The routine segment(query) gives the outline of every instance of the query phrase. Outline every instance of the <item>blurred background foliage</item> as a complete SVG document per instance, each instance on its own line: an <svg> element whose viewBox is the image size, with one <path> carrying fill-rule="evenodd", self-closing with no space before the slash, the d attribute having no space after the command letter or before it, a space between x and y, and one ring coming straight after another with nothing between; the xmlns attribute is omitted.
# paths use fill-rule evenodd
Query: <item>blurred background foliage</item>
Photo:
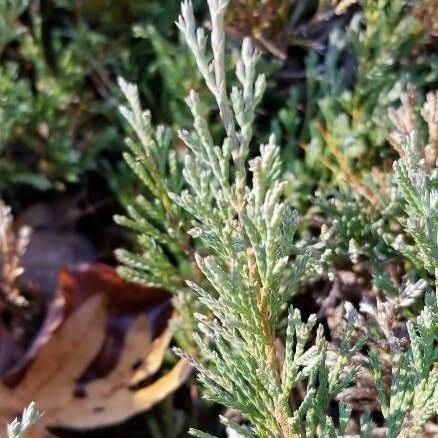
<svg viewBox="0 0 438 438"><path fill-rule="evenodd" d="M57 0L39 2L0 0L0 190L12 190L16 185L25 184L40 190L65 188L65 183L76 183L83 174L90 169L101 171L106 159L111 163L117 162L123 139L117 109L118 90L115 84L115 76L122 75L139 84L147 105L151 108L157 121L173 124L184 123L183 101L186 90L196 85L197 78L192 78L192 63L180 48L173 23L179 8L178 2L100 1L86 2Z"/></svg>
<svg viewBox="0 0 438 438"><path fill-rule="evenodd" d="M97 0L92 2L67 0L0 0L0 191L11 194L20 187L29 186L38 190L63 190L68 184L77 183L89 170L103 175L119 197L124 198L129 183L119 156L124 135L122 122L116 110L119 93L114 80L120 75L137 84L146 107L150 108L155 122L178 128L189 122L184 100L190 88L202 91L199 78L174 26L179 7L176 1ZM397 104L408 83L415 85L421 93L437 81L436 34L433 1L383 0L266 1L232 0L226 24L232 45L237 45L242 37L249 35L265 54L262 65L270 80L269 90L260 110L258 140L264 140L272 128L284 146L285 163L293 181L291 194L299 205L305 206L307 197L319 186L346 180L366 193L368 189L360 187L364 171L374 165L381 164L392 151L383 147L388 130L387 107ZM205 12L206 2L196 0L196 11L201 17ZM231 56L228 69L234 68Z"/></svg>

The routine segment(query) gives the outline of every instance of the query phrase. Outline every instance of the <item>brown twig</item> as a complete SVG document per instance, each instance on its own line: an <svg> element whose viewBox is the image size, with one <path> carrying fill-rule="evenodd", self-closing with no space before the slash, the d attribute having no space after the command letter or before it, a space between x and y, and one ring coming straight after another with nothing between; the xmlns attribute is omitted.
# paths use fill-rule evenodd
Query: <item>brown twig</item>
<svg viewBox="0 0 438 438"><path fill-rule="evenodd" d="M280 384L280 379L281 371L275 348L275 337L270 325L268 308L266 300L266 292L264 288L260 283L258 274L257 273L257 264L253 249L248 247L247 252L249 272L249 279L251 284L257 286L257 303L260 314L264 344L266 358L272 370L274 370L278 384ZM287 417L284 411L284 407L276 401L274 401L275 418L284 438L290 438L289 427L287 420Z"/></svg>

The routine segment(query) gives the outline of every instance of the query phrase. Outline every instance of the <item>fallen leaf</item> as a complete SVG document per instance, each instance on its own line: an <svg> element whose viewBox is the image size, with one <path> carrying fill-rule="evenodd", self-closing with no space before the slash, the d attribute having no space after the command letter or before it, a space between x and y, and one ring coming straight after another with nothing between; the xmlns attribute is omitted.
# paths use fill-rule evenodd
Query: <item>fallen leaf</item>
<svg viewBox="0 0 438 438"><path fill-rule="evenodd" d="M0 377L7 373L7 371L13 367L15 363L19 361L20 357L23 353L22 349L18 346L16 341L4 324L0 320Z"/></svg>
<svg viewBox="0 0 438 438"><path fill-rule="evenodd" d="M41 349L35 359L29 366L24 377L18 385L11 389L0 383L0 425L4 429L6 423L16 416L33 399L44 415L32 433L32 437L46 437L48 427L60 427L76 429L86 429L107 426L118 423L148 409L174 391L186 380L191 371L190 366L181 360L168 372L147 386L138 389L138 383L152 377L160 367L171 336L167 330L154 340L148 319L143 315L138 316L127 332L117 364L108 375L82 385L80 398L77 391L77 382L84 370L100 351L105 340L107 323L110 317L109 305L110 301L106 294L100 293L91 296L68 317L60 328Z"/></svg>
<svg viewBox="0 0 438 438"><path fill-rule="evenodd" d="M108 319L105 341L99 353L81 377L80 382L85 383L93 379L105 376L111 371L118 359L125 334L139 314L146 313L150 326L151 333L154 338L166 328L168 319L171 315L170 293L161 289L147 288L138 284L128 282L119 277L114 268L104 264L90 264L84 263L73 268L62 270L59 275L59 291L66 299L67 313L71 312L83 303L89 297L98 293L104 294L108 299L110 315Z"/></svg>
<svg viewBox="0 0 438 438"><path fill-rule="evenodd" d="M61 293L57 293L49 305L43 322L37 333L32 340L28 348L24 351L15 344L14 348L19 352L18 356L14 350L9 350L10 346L8 343L8 333L5 328L2 334L2 327L0 324L0 379L11 381L18 377L27 364L34 358L40 349L51 337L54 332L63 321L65 313L65 296Z"/></svg>
<svg viewBox="0 0 438 438"><path fill-rule="evenodd" d="M6 328L0 325L0 380L7 381L8 385L14 385L21 377L23 371L32 359L37 355L40 348L46 343L65 318L82 304L87 299L96 294L103 294L107 296L109 304L109 316L106 331L106 337L99 353L80 378L83 383L99 377L103 377L111 371L118 359L125 334L140 313L146 312L154 338L164 330L171 313L170 294L162 289L147 288L140 285L128 282L119 277L114 268L101 263L92 264L82 263L72 267L62 269L58 275L58 287L54 297L50 302L43 323L25 350L16 343Z"/></svg>
<svg viewBox="0 0 438 438"><path fill-rule="evenodd" d="M58 277L59 287L67 297L68 303L70 308L74 308L81 304L84 299L96 293L102 293L108 296L111 306L119 314L132 314L132 312L138 312L139 308L143 309L152 308L169 298L170 294L166 290L155 288L147 288L139 284L128 282L121 278L113 267L100 263L88 264L90 263L82 263L72 267L61 270Z"/></svg>

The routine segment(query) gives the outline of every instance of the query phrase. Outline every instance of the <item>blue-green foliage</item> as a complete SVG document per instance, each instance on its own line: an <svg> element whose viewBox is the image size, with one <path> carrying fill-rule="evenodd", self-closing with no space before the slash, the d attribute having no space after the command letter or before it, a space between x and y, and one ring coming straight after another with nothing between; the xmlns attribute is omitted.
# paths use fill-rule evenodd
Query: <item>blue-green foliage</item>
<svg viewBox="0 0 438 438"><path fill-rule="evenodd" d="M376 401L382 411L388 436L395 437L402 433L415 434L435 412L437 404L436 291L432 293L436 262L436 163L433 159L433 135L427 147L414 140L417 127L396 136L402 155L394 165L394 172L382 177L386 193L381 196L376 193L375 186L365 187L357 177L348 176L352 189L359 189L356 201L349 193L320 203L319 210L325 223L319 238L296 235L298 224L297 215L291 207L290 187L282 175L281 153L274 136L259 147L255 158L250 158L256 109L265 88L265 77L256 73L258 54L246 39L236 66L236 84L229 89L225 66L225 38L223 22L228 0L208 0L211 22L210 38L196 25L191 2L183 2L181 15L177 23L196 62L197 68L216 103L222 127L220 139L213 134L199 93L192 90L186 100L193 118L193 128L178 132L188 151L181 157L183 178L177 189L169 187L167 181L171 173L154 173L157 164L165 161L147 115L140 108L135 87L121 83L131 110L122 109L144 148L130 146L128 162L143 182L152 201L168 211L161 219L167 234L158 233L148 215L130 209L130 218L120 221L140 232L139 240L143 253L138 257L120 252L120 260L128 266L122 272L129 278L160 285L173 278L172 270L151 270L151 260L164 257L163 248L179 242L174 236L181 236L190 269L178 272L179 278L185 279L189 289L173 284L168 285L176 294L175 304L183 309L187 300L196 305L196 329L188 351L177 348L177 353L196 367L206 397L240 412L249 424L238 424L223 418L224 426L235 436L277 437L314 436L340 437L345 435L352 409L345 391L361 391L355 386L363 375L370 376L377 392ZM299 310L289 305L299 283L314 272L336 272L336 263L343 258L354 264L367 259L374 274L374 304L362 299L358 310L347 301L344 321L339 325L342 335L338 342L328 342L314 315L303 321ZM387 276L384 268L394 262L405 263L409 274L400 286ZM404 309L419 301L425 290L429 290L422 313L407 322L402 317ZM360 421L362 437L370 436L375 426L365 411ZM338 400L339 418L330 415L330 404ZM298 402L293 395L297 385L306 389ZM212 435L193 429L191 433L202 438ZM335 128L338 117L349 118L340 114L331 120L330 130ZM377 62L365 68L372 72L382 66ZM341 161L344 171L353 172L351 165ZM373 18L372 5L366 4L369 19ZM281 329L284 314L287 318L286 330ZM390 380L390 391L385 388L384 377ZM435 114L424 118L429 125ZM410 338L402 337L402 326ZM421 158L427 148L427 160ZM179 220L172 222L175 211Z"/></svg>

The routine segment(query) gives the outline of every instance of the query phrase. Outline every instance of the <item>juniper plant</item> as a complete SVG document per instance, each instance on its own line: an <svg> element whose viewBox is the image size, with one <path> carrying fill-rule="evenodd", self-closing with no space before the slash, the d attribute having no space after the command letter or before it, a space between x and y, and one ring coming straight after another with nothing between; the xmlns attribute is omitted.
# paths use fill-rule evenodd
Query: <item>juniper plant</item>
<svg viewBox="0 0 438 438"><path fill-rule="evenodd" d="M363 297L361 305L362 312L369 317L366 322L357 314L356 326L367 333L367 343L370 348L369 361L380 408L385 420L386 436L416 436L429 418L438 410L437 349L437 258L437 147L436 139L437 119L437 92L429 92L421 111L428 128L429 140L424 147L414 108L414 94L412 89L402 97L403 105L397 110L390 110L390 117L396 127L389 139L401 158L393 163L394 173L387 177L388 186L381 187L386 194L381 196L379 211L361 204L355 205L351 200L344 202L339 198L335 200L338 207L330 211L335 226L327 233L326 242L337 234L340 239L335 241L330 249L326 248L323 254L329 259L337 246L338 253L344 244L344 254L348 254L352 262L357 262L356 258L365 256L370 260L374 273L374 287L377 291L377 307L373 310ZM386 266L404 261L406 274L399 288L392 278L384 273L381 265ZM404 309L419 301L426 289L425 308L416 319L405 322L401 316ZM378 334L372 335L373 319L376 324ZM379 298L379 291L384 292L385 298ZM346 390L339 398L345 400ZM391 369L390 373L384 371L385 366ZM349 250L345 252L346 242Z"/></svg>
<svg viewBox="0 0 438 438"><path fill-rule="evenodd" d="M186 157L183 173L189 188L180 195L172 195L172 199L195 218L191 234L202 242L202 249L208 256L196 255L196 262L208 281L203 287L190 281L189 285L198 295L200 300L211 312L211 316L198 315L199 328L210 343L209 347L198 337L199 347L212 363L210 370L198 365L209 398L241 411L251 422L253 430L258 436L292 436L300 432L299 412L293 416L288 400L292 389L302 379L319 373L321 392L316 388L308 396L316 401L308 412L311 431L325 416L330 391L339 391L347 382L325 368L324 360L326 345L319 329L316 345L306 350L305 344L315 320L303 325L298 311L290 308L284 362L280 359L275 347L275 336L284 307L290 298L297 275L290 258L293 248L293 238L297 223L296 215L284 199L285 182L280 179L281 164L278 147L272 135L267 144L260 146L260 155L248 162L255 110L265 88L265 77L256 75L255 68L258 56L247 38L243 41L241 57L235 70L240 86L233 87L228 98L224 69L224 41L223 20L227 1L209 1L212 24L211 42L213 57L211 63L207 49L207 39L202 29L196 29L191 4L185 1L177 25L183 33L206 83L216 100L226 134L221 147L215 145L196 93L192 91L187 101L194 119L194 131L181 132L180 136L191 151ZM303 269L304 263L295 265Z"/></svg>
<svg viewBox="0 0 438 438"><path fill-rule="evenodd" d="M423 105L416 105L417 96L412 86L402 97L402 106L397 110L392 109L388 114L396 127L389 137L389 141L400 156L393 164L394 171L390 172L374 169L365 176L376 202L376 206L363 199L352 188L317 199L315 210L331 227L324 226L320 237L313 247L319 251L322 270L332 270L335 258L344 257L356 264L359 260L368 260L371 264L376 287L389 295L412 296L404 302L412 304L413 293L421 297L427 284L436 277L437 246L436 242L437 204L436 198L437 172L436 168L437 152L436 132L437 126L437 92L429 92ZM396 284L383 273L390 264L405 264L403 284Z"/></svg>
<svg viewBox="0 0 438 438"><path fill-rule="evenodd" d="M126 265L120 271L127 277L150 285L165 287L175 292L177 308L189 319L188 300L196 309L197 328L193 338L197 345L190 355L177 347L176 352L195 366L208 398L239 411L249 424L237 424L226 418L221 419L233 436L248 437L345 436L352 408L343 402L345 392L367 368L372 372L388 436L398 436L402 428L416 432L433 413L437 403L436 384L436 306L431 294L426 306L416 322L407 323L411 346L398 336L390 319L400 302L378 302L374 320L381 336L375 341L371 332L360 327L363 317L350 304L342 328L343 338L336 344L329 345L314 315L303 321L299 310L290 306L291 299L305 273L321 263L311 262L305 243L293 240L299 221L286 195L287 184L281 177L280 150L273 135L252 159L253 123L266 83L264 76L255 74L258 55L248 39L244 39L236 70L237 85L229 90L225 73L225 36L223 28L225 10L229 0L208 0L211 19L211 45L204 30L196 27L191 2L184 1L177 25L185 38L205 83L215 100L223 127L223 135L220 141L211 131L201 98L192 90L186 100L193 117L193 129L179 131L179 138L187 147L181 172L176 152L169 151L171 136L164 128L153 129L148 113L141 110L136 87L121 81L129 106L121 109L136 135L127 141L131 152L125 158L147 188L148 196L139 198L129 210L129 218L117 218L118 222L138 231L141 256L120 250L117 257ZM412 202L424 230L417 242L429 242L437 223L420 215L430 212ZM393 371L390 394L386 392L380 362L387 362L388 353ZM407 186L403 172L408 164L403 156L395 166L396 180ZM361 436L370 436L373 427L369 413L363 416ZM371 354L364 357L365 366L359 367L356 358L367 341ZM329 405L336 400L340 401L337 419L329 413ZM437 261L433 252L431 258L426 260L425 270L430 273L429 264ZM297 387L305 388L303 399L294 395ZM401 189L401 194L410 206L409 193ZM207 433L191 430L195 436L208 437ZM407 175L411 185L417 183L418 178ZM404 324L395 312L394 322Z"/></svg>
<svg viewBox="0 0 438 438"><path fill-rule="evenodd" d="M411 107L405 103L403 110L390 113L398 131L390 138L399 155L385 195L376 194L372 187L365 186L338 152L342 150L350 160L365 154L364 143L383 146L383 130L375 131L376 119L393 100L388 98L380 107L373 105L388 93L398 99L402 81L393 71L394 64L404 58L414 40L421 36L417 21L404 15L406 0L364 2L366 34L353 25L351 32L359 60L359 76L354 93L342 92L335 71L337 53L329 51L327 62L332 77L320 108L327 129L309 129L315 143L325 143L348 181L363 199L336 196L334 208L322 210L331 223L313 245L296 234L299 220L291 205L290 187L283 177L279 147L274 136L257 148L253 136L254 119L266 85L265 76L255 73L259 54L245 38L236 67L236 85L230 89L226 76L224 20L228 0L207 0L211 18L210 44L206 32L196 27L192 4L184 1L178 24L212 99L192 90L186 100L193 118L193 129L179 131L179 138L188 151L171 147L174 140L171 129L153 126L150 114L142 110L137 88L121 79L120 86L128 101L120 110L129 125L126 160L146 189L129 207L127 217L116 216L116 222L137 232L140 254L118 250L121 274L131 280L172 291L179 318L176 352L195 366L207 397L242 414L240 422L220 417L230 436L285 437L309 436L339 437L349 433L349 422L359 416L352 412L351 393L361 393L361 382L368 378L371 392L376 394L375 407L382 412L387 437L416 436L438 409L437 244L437 95L429 94L422 113L428 125L429 139L426 148ZM348 301L339 336L332 333L329 343L315 314L303 319L299 310L289 305L301 281L318 270L335 272L338 257L346 254L354 264L362 257L372 264L374 304L363 299L358 310ZM4 277L11 284L2 293L13 305L24 305L17 280L22 271L17 260L5 257L8 244L20 256L27 240L26 232L13 240L9 210L4 208ZM0 2L0 9L7 11L0 21L0 49L23 33L21 27L14 24L28 3L22 0L12 8L9 1ZM39 416L33 403L8 428L9 437L22 437ZM30 94L23 81L13 81L17 73L10 63L0 73L7 91L14 96ZM402 262L408 275L397 285L378 266L396 261ZM30 113L26 105L17 113L7 112L6 134ZM374 429L370 411L360 416L360 437L370 437ZM222 134L209 121L211 100L217 105ZM433 80L426 61L419 80L423 84ZM25 39L30 55L40 52L30 34ZM162 57L164 77L170 70L169 58ZM155 40L155 51L162 51L164 42ZM419 297L425 293L424 308L420 311ZM41 64L41 76L53 79ZM184 75L173 80L182 89ZM192 430L193 436L208 437L204 432ZM316 101L309 92L309 108ZM404 38L393 38L398 28ZM155 38L153 28L148 29L149 38ZM303 125L310 125L311 110ZM377 78L384 82L375 88ZM404 311L415 303L417 308ZM189 69L190 62L180 64Z"/></svg>
<svg viewBox="0 0 438 438"><path fill-rule="evenodd" d="M436 133L438 122L438 93L430 92L424 105L422 113L429 127L429 143L423 147L415 121L415 114L409 100L397 111L391 112L391 117L397 130L392 136L393 143L402 157L394 163L394 183L396 187L396 193L406 211L406 215L402 217L403 225L408 236L414 241L415 245L408 245L400 234L394 245L416 266L421 267L431 275L438 275L438 261L438 179L437 168L438 146L436 139Z"/></svg>
<svg viewBox="0 0 438 438"><path fill-rule="evenodd" d="M391 126L388 119L388 108L398 104L407 84L414 84L422 93L435 86L437 79L437 55L432 49L428 54L428 33L430 29L426 19L421 19L426 13L429 1L391 0L360 0L346 29L336 26L330 34L323 57L311 50L306 60L306 79L304 91L297 87L291 87L290 99L273 119L273 129L285 137L284 157L301 157L303 146L306 150L305 159L289 159L284 163L294 174L293 184L295 189L293 196L308 206L307 197L316 189L344 185L352 186L366 201L376 204L377 199L364 180L368 171L374 166L380 166L383 162L389 166L394 158L394 151L387 147L387 137ZM426 52L415 51L416 47L422 47ZM349 4L353 2L339 2Z"/></svg>
<svg viewBox="0 0 438 438"><path fill-rule="evenodd" d="M121 82L130 103L131 111L122 110L143 144L143 152L131 142L130 147L134 153L146 155L148 161L140 164L128 156L128 161L163 208L168 208L164 225L169 224L173 208L185 211L192 220L190 235L199 242L195 260L205 279L201 284L189 280L188 285L197 294L199 301L210 311L197 315L201 335L196 336L201 356L209 362L209 368L197 364L208 395L211 399L237 409L251 421L251 430L259 436L294 436L299 433L302 421L307 415L309 431L315 431L319 423L332 423L325 415L330 399L349 383L354 373L342 374L343 369L356 348L348 346L348 336L333 369L329 370L325 363L327 344L319 327L315 346L306 346L316 320L313 316L304 324L297 309L289 309L284 358L275 348L275 338L279 323L288 302L306 265L306 254L292 261L294 235L297 225L297 216L284 198L286 183L280 180L281 164L279 150L272 135L267 144L260 146L260 155L249 161L255 110L265 88L265 77L256 75L255 67L259 55L252 47L249 39L244 40L240 58L236 67L236 75L240 85L233 88L228 96L224 64L225 41L223 22L227 1L209 1L212 24L211 42L212 60L207 52L207 38L202 29L196 29L192 7L189 2L183 2L181 16L177 24L184 36L208 88L216 100L225 133L221 146L217 146L209 129L198 94L192 90L187 100L194 119L194 128L190 131L182 131L178 134L191 152L185 156L183 174L187 188L178 194L161 190L164 178L158 182L156 166L160 144L155 140L147 116L142 115L134 88ZM140 279L139 272L147 272L146 282L157 284L154 277L166 278L162 271L150 269L150 260L163 257L161 245L172 245L131 208L131 216L135 221L124 219L120 221L142 232L141 243L149 242L142 259L119 251L119 258L129 266L128 277ZM305 402L294 414L288 401L293 388L304 379L309 379L309 391ZM176 284L158 284L177 290ZM167 227L168 236L175 232L175 228ZM167 196L175 203L170 207ZM155 206L147 214L152 216Z"/></svg>

